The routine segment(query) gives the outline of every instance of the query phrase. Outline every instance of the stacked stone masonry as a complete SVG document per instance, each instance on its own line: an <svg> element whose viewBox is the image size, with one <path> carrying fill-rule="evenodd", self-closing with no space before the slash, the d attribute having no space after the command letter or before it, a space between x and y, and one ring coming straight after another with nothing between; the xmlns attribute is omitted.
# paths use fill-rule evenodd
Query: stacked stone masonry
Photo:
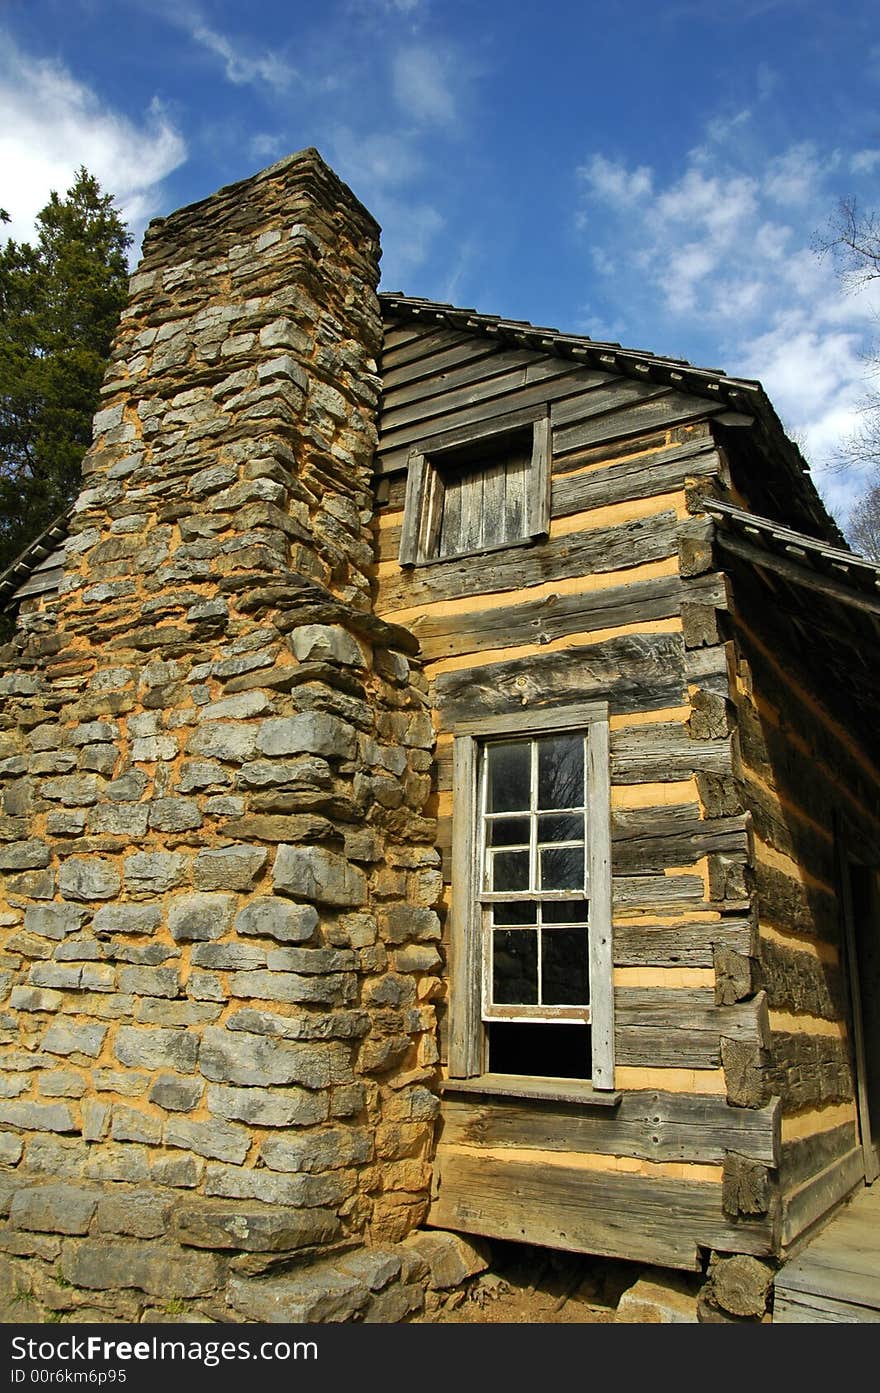
<svg viewBox="0 0 880 1393"><path fill-rule="evenodd" d="M412 637L370 614L370 473L379 385L378 228L314 153L308 151L150 227L109 370L72 526L64 579L53 612L27 615L0 677L2 1095L3 1310L95 1310L97 1318L138 1319L162 1298L262 1320L242 1285L277 1264L398 1244L426 1214L435 1113L440 871L433 823L426 815L433 731ZM404 1294L414 1280L396 1257L395 1288ZM386 1298L401 1319L413 1294ZM372 1275L369 1301L390 1284Z"/></svg>

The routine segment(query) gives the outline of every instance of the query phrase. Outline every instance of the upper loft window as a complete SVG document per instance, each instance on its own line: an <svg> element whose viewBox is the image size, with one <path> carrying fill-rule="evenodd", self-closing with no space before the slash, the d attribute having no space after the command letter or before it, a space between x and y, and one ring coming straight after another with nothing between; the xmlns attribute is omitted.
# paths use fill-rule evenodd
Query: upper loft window
<svg viewBox="0 0 880 1393"><path fill-rule="evenodd" d="M539 412L520 412L425 440L410 456L399 562L404 566L465 556L531 541L548 534L549 518L551 433L546 407Z"/></svg>

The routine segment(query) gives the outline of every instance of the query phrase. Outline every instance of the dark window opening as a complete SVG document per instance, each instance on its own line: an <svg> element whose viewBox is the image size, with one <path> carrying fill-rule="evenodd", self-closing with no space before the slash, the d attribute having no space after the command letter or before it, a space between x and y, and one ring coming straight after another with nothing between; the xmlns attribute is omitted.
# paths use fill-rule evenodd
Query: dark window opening
<svg viewBox="0 0 880 1393"><path fill-rule="evenodd" d="M489 1072L555 1078L589 1079L591 1074L591 1034L589 1026L569 1023L561 1024L505 1022L487 1022L489 1053Z"/></svg>

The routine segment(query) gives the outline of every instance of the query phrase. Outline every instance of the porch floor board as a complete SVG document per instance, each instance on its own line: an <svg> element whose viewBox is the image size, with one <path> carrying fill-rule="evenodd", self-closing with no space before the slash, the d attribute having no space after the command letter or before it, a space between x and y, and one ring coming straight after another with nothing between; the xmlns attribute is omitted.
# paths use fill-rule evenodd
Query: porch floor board
<svg viewBox="0 0 880 1393"><path fill-rule="evenodd" d="M775 1281L774 1323L880 1323L880 1184L880 1180L872 1186L861 1189L797 1255L784 1264Z"/></svg>

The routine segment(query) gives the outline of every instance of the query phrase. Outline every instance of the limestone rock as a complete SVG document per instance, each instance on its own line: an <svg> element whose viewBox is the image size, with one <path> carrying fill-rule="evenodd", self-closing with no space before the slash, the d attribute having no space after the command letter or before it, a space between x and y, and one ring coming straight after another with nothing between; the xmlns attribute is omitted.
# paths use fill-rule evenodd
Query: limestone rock
<svg viewBox="0 0 880 1393"><path fill-rule="evenodd" d="M10 1226L15 1228L73 1235L87 1233L99 1199L96 1192L65 1184L49 1184L20 1189L13 1197L9 1215Z"/></svg>
<svg viewBox="0 0 880 1393"><path fill-rule="evenodd" d="M623 1323L658 1324L698 1323L697 1308L700 1280L681 1274L652 1270L645 1273L620 1296L614 1320Z"/></svg>
<svg viewBox="0 0 880 1393"><path fill-rule="evenodd" d="M113 863L99 858L69 857L58 872L58 885L62 894L69 900L82 901L104 900L113 898L119 893L121 882L118 870Z"/></svg>
<svg viewBox="0 0 880 1393"><path fill-rule="evenodd" d="M196 890L228 890L247 891L262 870L267 860L267 851L262 847L237 845L213 850L206 850L199 852L193 864L193 882Z"/></svg>
<svg viewBox="0 0 880 1393"><path fill-rule="evenodd" d="M413 1253L428 1266L429 1286L432 1290L442 1290L458 1286L469 1277L485 1271L489 1264L489 1255L486 1243L478 1239L466 1239L460 1235L438 1230L434 1231L418 1231L408 1236L403 1242L403 1248Z"/></svg>
<svg viewBox="0 0 880 1393"><path fill-rule="evenodd" d="M291 1324L338 1322L352 1319L366 1304L369 1298L369 1289L356 1279L340 1272L325 1264L320 1264L300 1275L295 1273L282 1277L259 1280L234 1278L229 1282L228 1297L230 1305L246 1317L257 1322Z"/></svg>
<svg viewBox="0 0 880 1393"><path fill-rule="evenodd" d="M278 849L273 870L273 884L277 892L298 898L339 907L357 907L367 902L367 885L365 875L342 856L321 847L310 847L281 845Z"/></svg>
<svg viewBox="0 0 880 1393"><path fill-rule="evenodd" d="M300 943L308 941L313 935L319 921L318 911L312 906L293 904L288 900L273 896L253 896L235 918L235 930L239 934L273 938L284 943Z"/></svg>
<svg viewBox="0 0 880 1393"><path fill-rule="evenodd" d="M176 897L170 904L168 915L168 925L172 936L176 942L213 940L221 937L230 926L235 909L236 899L234 895L222 893L203 893Z"/></svg>

